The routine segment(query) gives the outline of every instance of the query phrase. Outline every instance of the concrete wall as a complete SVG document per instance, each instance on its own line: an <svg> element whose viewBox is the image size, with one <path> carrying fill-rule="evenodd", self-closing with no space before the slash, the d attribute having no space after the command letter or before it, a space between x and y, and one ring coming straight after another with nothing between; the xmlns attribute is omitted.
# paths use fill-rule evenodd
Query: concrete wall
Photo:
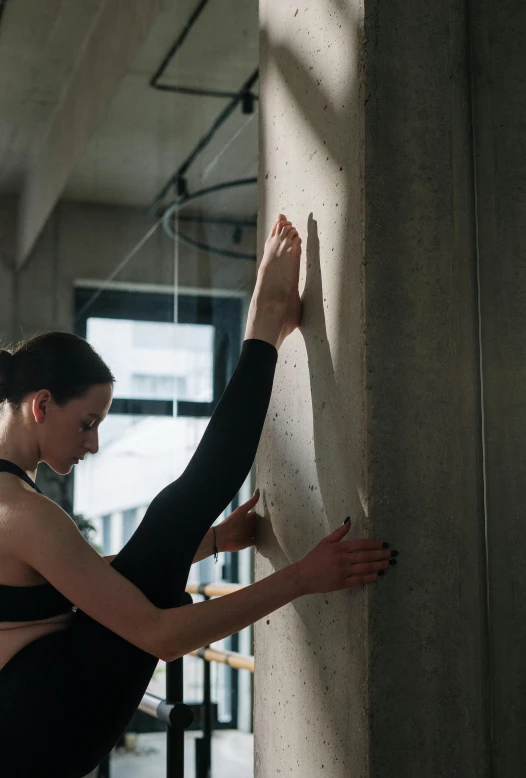
<svg viewBox="0 0 526 778"><path fill-rule="evenodd" d="M526 625L523 606L526 601L524 518L526 499L526 330L525 326L526 288L526 92L517 79L526 72L524 36L526 29L526 8L518 3L498 4L490 0L472 4L472 32L475 154L477 173L481 324L481 344L484 405L487 523L489 558L489 609L491 626L493 774L497 778L511 778L522 773L526 762L526 740L523 733L526 716Z"/></svg>
<svg viewBox="0 0 526 778"><path fill-rule="evenodd" d="M363 295L362 281L363 213L360 182L363 178L362 85L358 77L361 41L358 7L307 3L296 13L297 5L262 2L260 159L261 237L280 209L298 225L308 250L301 283L306 283L305 316L301 334L295 333L281 349L274 393L258 459L257 478L267 519L257 564L257 576L263 576L303 555L314 543L351 513L356 538L366 522L362 501L366 500ZM255 731L256 775L261 778L289 775L311 778L366 775L368 747L367 712L367 595L360 591L300 599L256 626ZM356 763L350 773L351 754Z"/></svg>
<svg viewBox="0 0 526 778"><path fill-rule="evenodd" d="M279 359L276 387L258 460L258 480L267 521L256 569L260 577L297 558L351 513L354 537L375 536L400 549L400 563L373 589L302 599L260 623L256 631L256 776L299 775L311 778L484 778L489 775L488 640L486 597L485 529L477 292L477 265L468 20L463 4L333 0L302 5L261 3L261 232L281 209L296 222L307 241L305 319L301 329L284 346Z"/></svg>

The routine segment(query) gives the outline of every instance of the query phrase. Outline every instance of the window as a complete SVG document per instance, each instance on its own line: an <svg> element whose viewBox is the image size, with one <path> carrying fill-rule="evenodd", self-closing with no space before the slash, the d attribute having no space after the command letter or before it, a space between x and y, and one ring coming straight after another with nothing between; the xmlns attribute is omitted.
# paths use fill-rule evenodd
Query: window
<svg viewBox="0 0 526 778"><path fill-rule="evenodd" d="M132 508L124 510L122 515L123 521L123 530L122 539L123 545L130 539L134 532L136 528L137 524L138 513L137 508Z"/></svg>
<svg viewBox="0 0 526 778"><path fill-rule="evenodd" d="M102 516L102 531L103 551L105 555L109 555L111 552L111 524L112 514L107 514Z"/></svg>
<svg viewBox="0 0 526 778"><path fill-rule="evenodd" d="M131 379L131 391L133 397L148 399L172 399L174 398L187 399L187 380L186 376L156 375L141 374L133 373Z"/></svg>

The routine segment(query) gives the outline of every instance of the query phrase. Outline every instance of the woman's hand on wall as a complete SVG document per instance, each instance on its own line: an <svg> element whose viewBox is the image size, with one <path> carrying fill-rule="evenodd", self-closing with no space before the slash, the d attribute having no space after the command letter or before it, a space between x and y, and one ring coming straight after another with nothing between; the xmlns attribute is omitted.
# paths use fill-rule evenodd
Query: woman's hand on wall
<svg viewBox="0 0 526 778"><path fill-rule="evenodd" d="M346 521L343 525L322 540L304 557L296 565L301 581L301 588L304 594L315 593L325 593L342 589L374 583L395 560L390 559L399 553L385 547L389 545L381 541L368 539L362 540L343 540L350 528L350 521Z"/></svg>
<svg viewBox="0 0 526 778"><path fill-rule="evenodd" d="M259 500L259 489L248 501L241 505L234 511L220 524L215 527L217 534L218 550L232 552L239 551L254 545L256 541L256 537L258 514L252 510Z"/></svg>

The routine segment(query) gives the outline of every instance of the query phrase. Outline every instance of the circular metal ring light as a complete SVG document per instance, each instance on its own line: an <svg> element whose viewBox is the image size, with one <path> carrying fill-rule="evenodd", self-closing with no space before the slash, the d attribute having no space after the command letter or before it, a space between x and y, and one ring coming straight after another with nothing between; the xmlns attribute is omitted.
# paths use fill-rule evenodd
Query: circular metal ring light
<svg viewBox="0 0 526 778"><path fill-rule="evenodd" d="M243 259L253 261L257 259L256 255L239 252L218 248L209 244L199 242L190 238L174 228L173 217L183 209L188 204L209 194L227 189L257 184L257 178L247 178L226 182L202 189L190 195L183 196L183 199L168 206L162 215L163 228L169 237L182 243L182 244L204 250L217 255L238 259ZM239 221L239 226L247 226L246 222Z"/></svg>

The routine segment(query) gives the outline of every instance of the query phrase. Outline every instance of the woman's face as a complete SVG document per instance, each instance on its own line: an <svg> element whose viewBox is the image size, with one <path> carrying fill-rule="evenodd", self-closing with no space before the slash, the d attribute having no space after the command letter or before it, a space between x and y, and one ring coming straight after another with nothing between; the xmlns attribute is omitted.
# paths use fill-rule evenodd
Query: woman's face
<svg viewBox="0 0 526 778"><path fill-rule="evenodd" d="M39 461L44 461L56 472L63 475L70 473L74 465L88 453L95 454L98 450L98 428L108 412L112 401L113 389L111 384L98 384L91 387L84 396L72 400L64 406L57 405L47 390L42 390L36 394L33 400L33 415L38 424L37 430L39 449Z"/></svg>

